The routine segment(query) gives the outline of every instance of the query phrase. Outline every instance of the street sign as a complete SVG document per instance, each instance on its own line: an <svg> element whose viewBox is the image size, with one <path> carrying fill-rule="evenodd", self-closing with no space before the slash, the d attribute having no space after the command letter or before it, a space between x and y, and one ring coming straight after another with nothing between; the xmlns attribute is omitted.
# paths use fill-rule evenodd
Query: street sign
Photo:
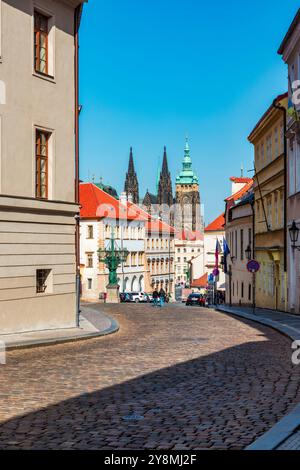
<svg viewBox="0 0 300 470"><path fill-rule="evenodd" d="M254 273L258 272L260 268L260 263L255 260L250 260L247 264L247 270L250 272L254 274Z"/></svg>

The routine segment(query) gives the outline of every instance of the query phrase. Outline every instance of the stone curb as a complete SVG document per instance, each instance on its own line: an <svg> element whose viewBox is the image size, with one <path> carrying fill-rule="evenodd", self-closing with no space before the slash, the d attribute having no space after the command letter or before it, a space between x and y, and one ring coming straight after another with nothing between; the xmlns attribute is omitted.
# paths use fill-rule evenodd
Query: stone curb
<svg viewBox="0 0 300 470"><path fill-rule="evenodd" d="M300 404L299 404L287 415L283 418L266 433L251 444L244 450L275 450L293 434L300 425Z"/></svg>
<svg viewBox="0 0 300 470"><path fill-rule="evenodd" d="M79 334L72 337L67 336L58 338L56 337L44 339L31 340L19 341L10 344L6 346L6 351L18 350L23 349L27 349L44 346L49 346L58 344L62 344L93 339L98 337L105 336L118 332L120 328L119 324L116 320L112 318L107 315L105 315L111 322L111 326L102 331L96 331L92 333Z"/></svg>
<svg viewBox="0 0 300 470"><path fill-rule="evenodd" d="M298 404L290 413L285 416L268 431L251 444L244 449L246 450L254 451L263 450L275 450L293 434L300 425L300 404ZM252 314L239 311L232 311L220 306L215 310L225 313L243 318L268 326L282 334L293 340L300 340L300 333L297 329L266 318L261 318Z"/></svg>

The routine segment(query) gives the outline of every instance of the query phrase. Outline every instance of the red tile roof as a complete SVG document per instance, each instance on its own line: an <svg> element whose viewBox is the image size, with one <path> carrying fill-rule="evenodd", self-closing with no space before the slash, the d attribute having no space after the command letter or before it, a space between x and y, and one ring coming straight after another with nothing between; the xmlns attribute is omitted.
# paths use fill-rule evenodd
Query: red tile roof
<svg viewBox="0 0 300 470"><path fill-rule="evenodd" d="M205 232L216 231L224 231L225 218L225 214L223 213L219 216L205 228Z"/></svg>
<svg viewBox="0 0 300 470"><path fill-rule="evenodd" d="M80 203L81 207L80 214L81 218L88 218L92 219L103 218L109 218L131 220L147 220L150 216L137 206L127 203L123 204L112 196L107 193L93 184L91 183L80 183Z"/></svg>
<svg viewBox="0 0 300 470"><path fill-rule="evenodd" d="M208 282L208 275L206 272L204 275L199 278L192 281L191 286L192 287L196 287L200 288L201 287L205 288L207 286Z"/></svg>
<svg viewBox="0 0 300 470"><path fill-rule="evenodd" d="M234 182L235 183L247 183L252 180L250 179L252 178L246 177L236 177L232 176L234 177L230 177L230 181Z"/></svg>
<svg viewBox="0 0 300 470"><path fill-rule="evenodd" d="M250 179L249 182L244 185L240 190L226 198L225 202L226 201L236 201L238 200L245 194L250 190L253 185L253 179Z"/></svg>
<svg viewBox="0 0 300 470"><path fill-rule="evenodd" d="M92 219L103 218L109 218L127 220L139 220L146 221L146 227L149 232L171 233L175 232L174 228L170 226L166 223L160 220L152 218L149 214L135 204L128 202L124 204L92 183L80 183L80 203L81 207L80 214L81 218L88 218Z"/></svg>

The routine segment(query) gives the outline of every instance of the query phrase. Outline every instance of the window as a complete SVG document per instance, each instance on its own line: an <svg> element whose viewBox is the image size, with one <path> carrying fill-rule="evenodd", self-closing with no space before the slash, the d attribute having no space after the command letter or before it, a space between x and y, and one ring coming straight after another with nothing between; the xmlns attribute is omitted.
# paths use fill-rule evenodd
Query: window
<svg viewBox="0 0 300 470"><path fill-rule="evenodd" d="M295 142L292 149L290 149L288 157L289 163L289 195L293 195L294 194L296 190L295 171Z"/></svg>
<svg viewBox="0 0 300 470"><path fill-rule="evenodd" d="M36 130L36 198L48 199L48 157L49 143L50 133L39 130Z"/></svg>
<svg viewBox="0 0 300 470"><path fill-rule="evenodd" d="M242 228L240 231L240 259L243 260L244 258L244 232Z"/></svg>
<svg viewBox="0 0 300 470"><path fill-rule="evenodd" d="M88 225L87 230L87 238L89 239L93 239L93 225Z"/></svg>
<svg viewBox="0 0 300 470"><path fill-rule="evenodd" d="M250 227L248 230L248 243L251 249L252 249L252 230Z"/></svg>
<svg viewBox="0 0 300 470"><path fill-rule="evenodd" d="M267 138L266 145L266 158L268 164L271 161L272 157L272 137L270 134Z"/></svg>
<svg viewBox="0 0 300 470"><path fill-rule="evenodd" d="M237 230L235 230L235 256L237 259L238 249L238 241Z"/></svg>
<svg viewBox="0 0 300 470"><path fill-rule="evenodd" d="M267 221L269 229L272 229L272 201L270 197L268 198L267 199Z"/></svg>
<svg viewBox="0 0 300 470"><path fill-rule="evenodd" d="M280 127L280 150L282 154L284 151L284 143L285 135L283 122Z"/></svg>
<svg viewBox="0 0 300 470"><path fill-rule="evenodd" d="M248 300L251 301L252 291L252 287L250 283L248 286Z"/></svg>
<svg viewBox="0 0 300 470"><path fill-rule="evenodd" d="M90 278L87 279L88 283L88 290L91 290L92 288L92 279Z"/></svg>
<svg viewBox="0 0 300 470"><path fill-rule="evenodd" d="M177 262L180 262L180 257L178 257L177 260Z"/></svg>
<svg viewBox="0 0 300 470"><path fill-rule="evenodd" d="M279 142L278 127L276 127L274 132L275 148L275 159L279 154Z"/></svg>
<svg viewBox="0 0 300 470"><path fill-rule="evenodd" d="M299 192L300 190L300 145L298 142L297 138L296 137L295 144L294 144L296 148L295 157L295 164L296 182L296 192Z"/></svg>
<svg viewBox="0 0 300 470"><path fill-rule="evenodd" d="M262 142L261 145L261 150L260 154L262 166L264 163L264 142Z"/></svg>
<svg viewBox="0 0 300 470"><path fill-rule="evenodd" d="M258 169L260 168L260 147L258 144L255 148L255 164Z"/></svg>
<svg viewBox="0 0 300 470"><path fill-rule="evenodd" d="M274 200L275 219L275 227L277 228L279 224L279 214L278 199L278 195L279 194L275 193Z"/></svg>
<svg viewBox="0 0 300 470"><path fill-rule="evenodd" d="M244 284L242 281L241 286L241 297L244 298Z"/></svg>
<svg viewBox="0 0 300 470"><path fill-rule="evenodd" d="M36 293L45 293L47 289L47 280L48 282L50 276L51 270L47 269L38 269L36 272Z"/></svg>
<svg viewBox="0 0 300 470"><path fill-rule="evenodd" d="M93 268L93 253L87 253L87 268Z"/></svg>
<svg viewBox="0 0 300 470"><path fill-rule="evenodd" d="M35 10L34 17L34 38L35 60L35 71L43 74L48 75L48 17L36 11Z"/></svg>

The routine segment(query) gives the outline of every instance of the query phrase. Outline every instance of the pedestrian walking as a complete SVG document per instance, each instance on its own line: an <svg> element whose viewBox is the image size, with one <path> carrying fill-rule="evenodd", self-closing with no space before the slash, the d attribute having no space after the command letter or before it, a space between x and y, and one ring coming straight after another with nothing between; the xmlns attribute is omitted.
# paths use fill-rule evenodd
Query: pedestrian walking
<svg viewBox="0 0 300 470"><path fill-rule="evenodd" d="M163 307L166 299L166 294L163 288L161 288L159 293L160 303L160 307Z"/></svg>
<svg viewBox="0 0 300 470"><path fill-rule="evenodd" d="M155 289L153 292L152 297L153 295L153 304L154 306L158 306L158 302L159 294L157 290Z"/></svg>

